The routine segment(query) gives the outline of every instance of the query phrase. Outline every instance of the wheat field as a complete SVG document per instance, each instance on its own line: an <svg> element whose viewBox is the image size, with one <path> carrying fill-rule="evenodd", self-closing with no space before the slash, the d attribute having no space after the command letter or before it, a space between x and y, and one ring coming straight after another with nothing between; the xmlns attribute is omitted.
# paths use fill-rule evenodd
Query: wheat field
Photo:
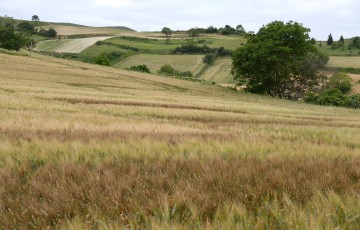
<svg viewBox="0 0 360 230"><path fill-rule="evenodd" d="M106 37L107 36L103 37L94 37L86 38L68 39L64 39L48 40L40 42L37 44L35 50L40 51L47 51L63 53L63 52L72 53L79 53L83 51L89 47L93 45L98 41L106 40L107 39L112 38L108 36Z"/></svg>
<svg viewBox="0 0 360 230"><path fill-rule="evenodd" d="M0 229L87 229L91 228L106 229L128 228L143 229L167 229L171 228L188 229L330 229L334 228L355 229L360 225L360 111L346 108L324 107L248 94L212 85L147 74L143 74L38 55L27 57L0 54Z"/></svg>

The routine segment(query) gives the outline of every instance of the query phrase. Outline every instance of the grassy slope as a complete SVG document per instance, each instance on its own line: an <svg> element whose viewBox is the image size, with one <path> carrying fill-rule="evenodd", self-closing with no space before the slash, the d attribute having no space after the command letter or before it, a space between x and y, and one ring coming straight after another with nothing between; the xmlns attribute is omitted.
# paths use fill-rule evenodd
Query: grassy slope
<svg viewBox="0 0 360 230"><path fill-rule="evenodd" d="M128 33L132 33L133 31L129 29L108 27L90 27L72 24L56 23L48 23L50 24L38 26L38 28L48 29L51 28L55 29L57 31L58 35L64 35L85 34L102 34L113 35L117 35L121 34L125 32Z"/></svg>
<svg viewBox="0 0 360 230"><path fill-rule="evenodd" d="M36 46L36 50L43 51L59 52L59 53L63 52L74 53L79 53L91 46L95 44L98 41L105 40L111 38L111 37L106 36L108 37L92 37L88 38L66 39L62 39L50 40L39 42Z"/></svg>
<svg viewBox="0 0 360 230"><path fill-rule="evenodd" d="M202 69L204 65L202 59L204 55L164 55L142 54L138 54L140 55L135 55L128 58L116 65L118 67L126 69L134 65L146 64L154 74L159 68L165 64L171 64L173 67L175 63L175 68L180 71L191 71L194 75Z"/></svg>
<svg viewBox="0 0 360 230"><path fill-rule="evenodd" d="M210 82L216 82L220 84L234 84L235 82L232 75L231 74L231 67L232 63L231 58L219 58L216 62L205 71L200 77L200 78Z"/></svg>
<svg viewBox="0 0 360 230"><path fill-rule="evenodd" d="M97 227L101 228L121 226L145 228L151 225L155 228L204 227L243 228L301 228L356 228L360 224L357 216L360 211L359 195L360 181L360 111L341 108L323 107L241 93L220 87L98 66L40 56L22 57L0 54L0 187L0 225L7 228L53 227L59 225L72 229Z"/></svg>
<svg viewBox="0 0 360 230"><path fill-rule="evenodd" d="M329 56L360 56L360 49L348 49L348 48L350 41L351 40L346 39L345 42L345 44L343 48L339 48L333 49L332 46L330 46L326 45L326 41L321 42L322 44L321 48L317 43L317 46L320 51L328 55Z"/></svg>

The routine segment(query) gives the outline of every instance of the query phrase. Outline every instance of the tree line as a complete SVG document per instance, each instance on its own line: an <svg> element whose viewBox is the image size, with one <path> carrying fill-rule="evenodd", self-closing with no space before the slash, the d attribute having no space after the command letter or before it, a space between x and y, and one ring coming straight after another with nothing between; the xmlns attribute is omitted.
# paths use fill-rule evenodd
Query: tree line
<svg viewBox="0 0 360 230"><path fill-rule="evenodd" d="M197 37L203 34L215 34L230 35L234 35L245 36L247 32L241 24L240 24L235 27L235 28L229 25L225 25L224 27L219 28L212 26L212 25L206 28L201 28L195 27L188 30L187 29L187 34L192 37ZM173 32L169 27L165 27L160 31L167 37L170 37Z"/></svg>
<svg viewBox="0 0 360 230"><path fill-rule="evenodd" d="M343 48L345 47L345 40L343 36L341 35L338 41L334 41L332 34L330 33L326 42L326 43L328 46L332 46L332 49ZM356 49L360 49L360 37L358 36L354 36L356 37L351 38L348 44L348 49L350 50L354 48Z"/></svg>

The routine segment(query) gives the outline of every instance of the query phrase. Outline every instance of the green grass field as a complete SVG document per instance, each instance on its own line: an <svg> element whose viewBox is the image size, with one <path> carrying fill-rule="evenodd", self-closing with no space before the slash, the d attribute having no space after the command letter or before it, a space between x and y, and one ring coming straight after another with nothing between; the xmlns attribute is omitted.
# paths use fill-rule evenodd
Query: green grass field
<svg viewBox="0 0 360 230"><path fill-rule="evenodd" d="M350 42L351 41L347 39L346 38L344 47L336 48L335 49L331 46L326 45L326 41L322 41L321 43L323 45L321 46L320 47L318 42L316 45L320 51L329 56L360 56L360 49L353 48L351 49L348 48Z"/></svg>
<svg viewBox="0 0 360 230"><path fill-rule="evenodd" d="M210 82L215 82L221 84L235 84L236 82L233 77L231 73L231 68L232 62L231 58L219 58L219 59L215 61L215 63L206 70L200 77L200 78Z"/></svg>
<svg viewBox="0 0 360 230"><path fill-rule="evenodd" d="M207 84L127 71L38 55L27 57L0 54L0 226L5 229L92 229L115 229L124 228L147 229L213 229L357 229L360 224L360 110L331 107L325 107L249 94Z"/></svg>
<svg viewBox="0 0 360 230"><path fill-rule="evenodd" d="M156 73L156 71L160 69L162 65L169 64L176 67L174 69L181 71L191 71L195 75L204 67L203 60L202 62L203 55L165 55L143 54L139 54L127 58L116 65L115 66L120 68L127 69L135 65L140 65L144 64L147 65L151 72Z"/></svg>

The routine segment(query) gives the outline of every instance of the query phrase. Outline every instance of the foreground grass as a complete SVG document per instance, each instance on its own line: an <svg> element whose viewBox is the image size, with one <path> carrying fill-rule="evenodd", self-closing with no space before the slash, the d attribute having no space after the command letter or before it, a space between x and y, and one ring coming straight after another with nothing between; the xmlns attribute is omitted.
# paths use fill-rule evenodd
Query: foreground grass
<svg viewBox="0 0 360 230"><path fill-rule="evenodd" d="M309 229L347 228L355 229L359 226L360 152L360 110L316 106L246 94L219 87L170 78L130 72L36 55L32 58L0 54L0 185L0 225L4 228L62 228L67 229L90 228L180 228Z"/></svg>

